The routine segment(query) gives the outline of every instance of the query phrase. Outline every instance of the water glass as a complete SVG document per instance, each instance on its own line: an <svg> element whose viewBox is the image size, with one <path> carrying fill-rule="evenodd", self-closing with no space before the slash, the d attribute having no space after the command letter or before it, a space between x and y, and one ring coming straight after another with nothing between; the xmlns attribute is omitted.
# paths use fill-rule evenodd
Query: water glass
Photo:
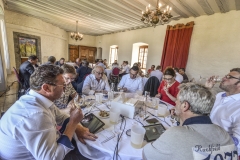
<svg viewBox="0 0 240 160"><path fill-rule="evenodd" d="M118 123L120 115L120 110L117 108L111 108L110 111L110 122L114 124Z"/></svg>
<svg viewBox="0 0 240 160"><path fill-rule="evenodd" d="M137 125L133 125L131 129L131 143L132 147L137 148L137 149L142 148L142 144L144 139L144 136L146 132L145 128L141 127L143 126Z"/></svg>
<svg viewBox="0 0 240 160"><path fill-rule="evenodd" d="M158 109L158 107L160 100L159 98L152 98L152 107L156 109Z"/></svg>
<svg viewBox="0 0 240 160"><path fill-rule="evenodd" d="M160 104L159 103L158 108L157 115L161 117L165 117L167 115L168 109L166 105Z"/></svg>
<svg viewBox="0 0 240 160"><path fill-rule="evenodd" d="M96 102L101 103L102 103L102 99L103 95L102 93L95 93L95 98Z"/></svg>

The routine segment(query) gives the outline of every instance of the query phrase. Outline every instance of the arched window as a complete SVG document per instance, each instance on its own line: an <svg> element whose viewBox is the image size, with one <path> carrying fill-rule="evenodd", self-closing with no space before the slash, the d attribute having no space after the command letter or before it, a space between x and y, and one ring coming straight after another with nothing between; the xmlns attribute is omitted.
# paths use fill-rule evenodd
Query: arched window
<svg viewBox="0 0 240 160"><path fill-rule="evenodd" d="M109 61L110 66L112 63L114 63L114 60L118 60L118 46L117 45L113 45L111 46L110 47Z"/></svg>

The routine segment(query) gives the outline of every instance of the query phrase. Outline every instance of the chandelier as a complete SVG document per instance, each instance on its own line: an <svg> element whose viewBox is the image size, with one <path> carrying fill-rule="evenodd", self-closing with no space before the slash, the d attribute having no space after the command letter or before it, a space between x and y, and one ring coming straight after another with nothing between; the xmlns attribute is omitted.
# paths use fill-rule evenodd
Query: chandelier
<svg viewBox="0 0 240 160"><path fill-rule="evenodd" d="M71 38L77 40L75 41L80 40L80 42L83 38L83 34L80 34L78 31L78 21L76 21L76 32L71 32Z"/></svg>
<svg viewBox="0 0 240 160"><path fill-rule="evenodd" d="M155 27L158 24L162 25L170 21L170 20L172 16L170 12L171 12L172 8L168 6L164 9L160 8L162 7L161 3L159 3L159 0L157 1L157 5L155 10L150 10L150 3L147 7L146 5L146 12L142 11L142 16L141 21L145 24L150 24L150 25Z"/></svg>

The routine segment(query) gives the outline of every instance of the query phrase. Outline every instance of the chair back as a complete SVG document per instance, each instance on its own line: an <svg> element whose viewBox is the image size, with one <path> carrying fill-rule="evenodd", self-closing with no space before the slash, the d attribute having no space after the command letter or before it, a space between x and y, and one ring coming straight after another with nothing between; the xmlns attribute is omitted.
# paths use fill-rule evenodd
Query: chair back
<svg viewBox="0 0 240 160"><path fill-rule="evenodd" d="M116 67L114 68L113 68L111 76L119 76L120 70L120 69Z"/></svg>
<svg viewBox="0 0 240 160"><path fill-rule="evenodd" d="M157 91L159 86L160 86L160 83L158 78L154 76L153 76L149 78L144 86L144 90L143 92L144 94L146 90L147 91L150 92L150 96L152 97L156 97L154 96L159 92Z"/></svg>
<svg viewBox="0 0 240 160"><path fill-rule="evenodd" d="M14 72L17 79L20 84L22 84L21 78L18 72L14 66L13 68Z"/></svg>

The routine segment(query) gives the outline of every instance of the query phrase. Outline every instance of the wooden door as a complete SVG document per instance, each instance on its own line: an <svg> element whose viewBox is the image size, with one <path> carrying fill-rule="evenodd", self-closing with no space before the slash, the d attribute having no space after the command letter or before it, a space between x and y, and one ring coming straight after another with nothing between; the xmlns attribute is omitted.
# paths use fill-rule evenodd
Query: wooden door
<svg viewBox="0 0 240 160"><path fill-rule="evenodd" d="M95 60L95 56L97 48L95 47L81 46L79 46L79 52L80 58L81 60L86 59L89 63L93 63Z"/></svg>
<svg viewBox="0 0 240 160"><path fill-rule="evenodd" d="M78 46L76 45L69 45L69 61L74 62L75 62L78 57L79 59L79 53Z"/></svg>

